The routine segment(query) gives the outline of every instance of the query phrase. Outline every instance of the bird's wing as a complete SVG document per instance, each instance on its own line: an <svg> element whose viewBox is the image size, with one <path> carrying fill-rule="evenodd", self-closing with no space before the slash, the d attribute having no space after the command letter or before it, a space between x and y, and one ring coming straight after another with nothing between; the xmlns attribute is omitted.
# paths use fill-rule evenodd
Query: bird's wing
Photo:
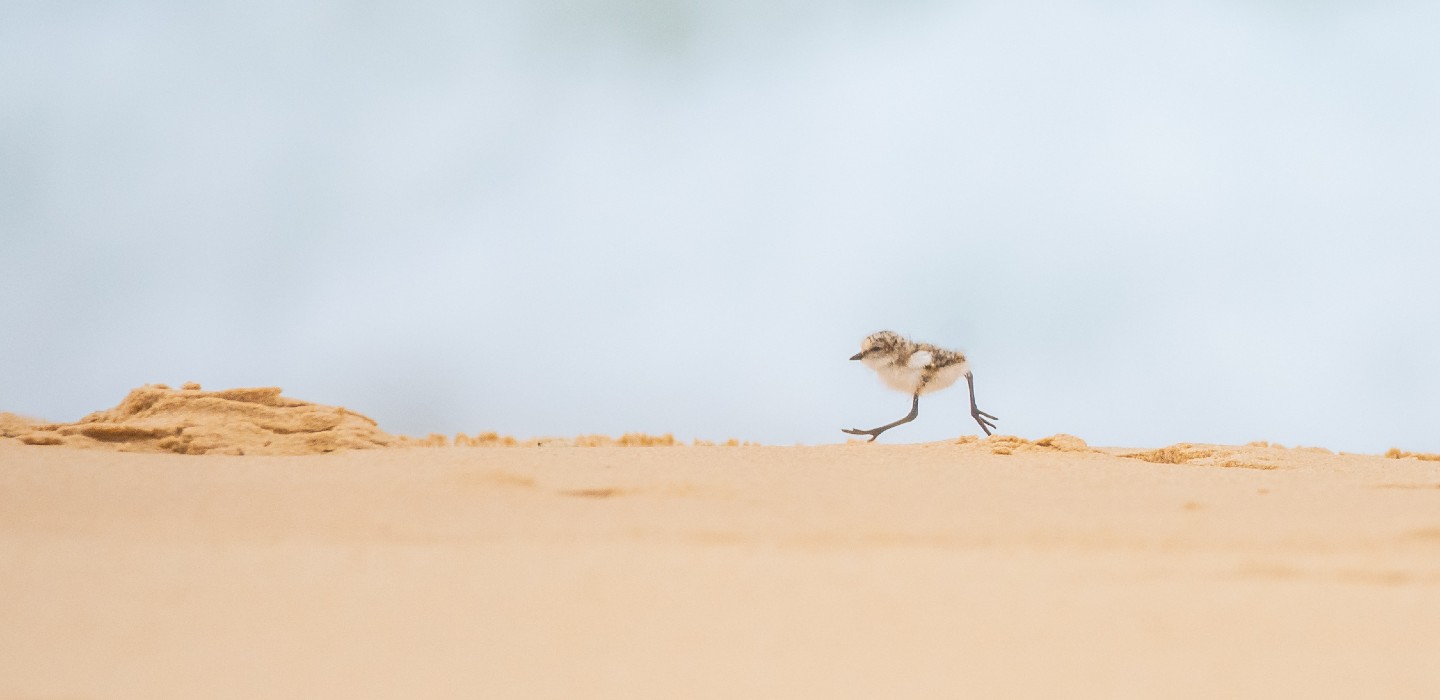
<svg viewBox="0 0 1440 700"><path fill-rule="evenodd" d="M914 353L908 358L907 366L912 369L920 369L930 365L933 361L933 355L930 351L922 350Z"/></svg>

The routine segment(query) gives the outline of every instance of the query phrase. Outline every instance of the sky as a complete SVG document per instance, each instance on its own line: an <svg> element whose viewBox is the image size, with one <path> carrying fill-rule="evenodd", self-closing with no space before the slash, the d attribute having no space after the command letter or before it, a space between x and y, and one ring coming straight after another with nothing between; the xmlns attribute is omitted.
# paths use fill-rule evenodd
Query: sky
<svg viewBox="0 0 1440 700"><path fill-rule="evenodd" d="M1000 432L1033 438L1068 432L1099 446L1267 441L1361 452L1440 449L1440 273L1440 5L1429 2L1180 1L1175 3L998 1L496 0L489 2L7 2L0 15L0 410L67 422L114 404L143 383L282 387L295 398L350 407L403 434L497 431L522 437L643 432L780 444L843 442L842 427L870 428L905 415L910 403L849 357L865 335L884 328L968 353L981 409L1000 417ZM914 443L976 433L962 385L923 399L918 419L880 439Z"/></svg>

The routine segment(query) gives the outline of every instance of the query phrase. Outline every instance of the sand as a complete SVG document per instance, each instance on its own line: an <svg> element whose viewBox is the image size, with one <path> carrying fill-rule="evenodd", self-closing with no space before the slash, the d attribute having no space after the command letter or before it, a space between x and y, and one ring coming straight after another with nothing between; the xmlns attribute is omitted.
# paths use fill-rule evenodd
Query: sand
<svg viewBox="0 0 1440 700"><path fill-rule="evenodd" d="M129 444L13 417L0 419L0 698L504 697L508 698L963 697L1437 697L1440 686L1440 462L1271 446L1178 445L1156 449L1095 448L1070 435L1034 440L1002 436L917 445L585 447L602 441L433 441L429 448L391 437L390 446L278 455L177 454L142 432ZM21 437L49 431L63 444L26 444ZM172 410L170 431L194 418Z"/></svg>
<svg viewBox="0 0 1440 700"><path fill-rule="evenodd" d="M389 446L397 440L378 428L375 420L341 407L325 406L281 396L281 388L269 387L204 391L198 383L186 383L178 391L160 383L132 390L117 407L89 414L75 423L46 423L8 413L0 414L0 439L13 438L30 445L60 445L85 448L110 448L123 451L164 452L197 455L206 453L280 455L308 454Z"/></svg>

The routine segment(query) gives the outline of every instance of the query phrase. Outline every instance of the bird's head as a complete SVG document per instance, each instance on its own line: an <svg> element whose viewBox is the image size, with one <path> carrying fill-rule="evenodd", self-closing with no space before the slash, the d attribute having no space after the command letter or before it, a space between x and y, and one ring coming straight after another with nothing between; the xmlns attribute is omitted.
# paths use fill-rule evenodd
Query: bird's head
<svg viewBox="0 0 1440 700"><path fill-rule="evenodd" d="M863 360L879 358L894 355L899 347L905 342L902 337L892 331L881 331L868 336L861 341L861 351L850 358L850 360Z"/></svg>

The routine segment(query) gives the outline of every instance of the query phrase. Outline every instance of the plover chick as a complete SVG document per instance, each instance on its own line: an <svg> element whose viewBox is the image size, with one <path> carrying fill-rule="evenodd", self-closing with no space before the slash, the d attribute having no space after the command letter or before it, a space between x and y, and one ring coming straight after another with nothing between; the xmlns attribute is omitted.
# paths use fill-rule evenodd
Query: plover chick
<svg viewBox="0 0 1440 700"><path fill-rule="evenodd" d="M891 331L880 331L865 338L861 344L861 351L850 358L861 362L875 371L890 388L912 394L912 407L908 415L894 422L868 430L843 428L843 432L856 435L870 435L871 443L882 433L894 427L914 420L918 414L918 400L920 396L947 388L963 376L969 388L971 414L988 437L996 426L990 422L999 419L982 411L976 406L973 377L965 354L924 343L916 343Z"/></svg>

